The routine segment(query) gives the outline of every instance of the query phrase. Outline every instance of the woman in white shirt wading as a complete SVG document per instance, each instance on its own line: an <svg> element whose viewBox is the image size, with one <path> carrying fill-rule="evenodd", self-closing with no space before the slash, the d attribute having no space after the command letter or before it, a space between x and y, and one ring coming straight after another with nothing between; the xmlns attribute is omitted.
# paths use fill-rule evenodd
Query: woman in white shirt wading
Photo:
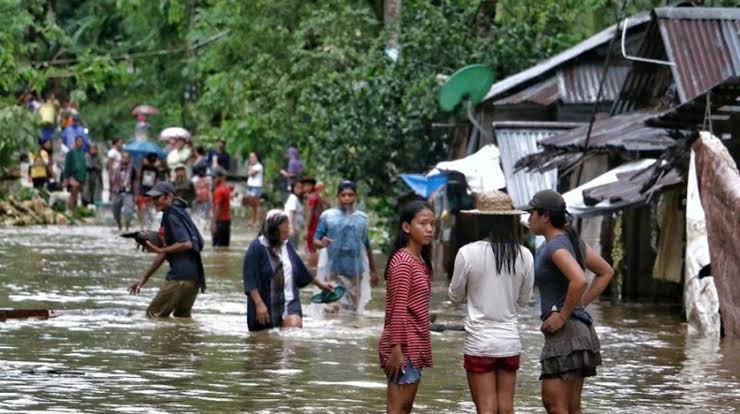
<svg viewBox="0 0 740 414"><path fill-rule="evenodd" d="M513 413L513 398L521 348L521 342L518 330L518 309L526 306L531 295L534 278L533 257L529 250L519 243L519 215L525 212L513 209L511 198L506 194L498 191L481 195L478 201L478 209L461 212L478 215L479 236L482 240L463 246L458 252L455 260L453 276L448 291L449 297L453 303L461 303L467 299L467 315L465 319L464 363L470 390L478 413Z"/></svg>

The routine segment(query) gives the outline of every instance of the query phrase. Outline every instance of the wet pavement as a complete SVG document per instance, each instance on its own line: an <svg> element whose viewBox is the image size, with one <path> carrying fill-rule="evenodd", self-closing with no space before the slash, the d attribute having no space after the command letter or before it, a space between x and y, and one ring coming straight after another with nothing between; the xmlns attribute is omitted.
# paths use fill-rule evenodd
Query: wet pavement
<svg viewBox="0 0 740 414"><path fill-rule="evenodd" d="M246 333L246 306L241 279L243 253L253 234L236 228L230 249L215 250L208 246L204 258L208 280L208 293L198 296L191 320L147 320L143 312L163 279L164 270L151 278L140 296L128 296L127 287L146 270L154 256L136 250L132 241L121 238L109 226L0 228L0 308L50 308L61 312L50 320L10 320L0 324L0 412L149 413L198 412L309 413L372 413L385 411L385 381L377 361L376 345L383 325L383 285L373 290L373 299L365 315L323 315L308 305L311 289L303 289L304 330ZM686 337L680 307L602 303L591 307L602 343L604 365L597 377L586 382L583 404L586 413L733 413L740 408L740 341L723 341ZM462 365L462 332L448 331L432 334L435 368L425 370L415 406L418 413L474 413ZM542 412L538 376L538 355L542 342L534 299L520 320L524 346L515 402L516 412ZM434 281L432 309L442 323L461 323L463 312L446 302L446 280Z"/></svg>

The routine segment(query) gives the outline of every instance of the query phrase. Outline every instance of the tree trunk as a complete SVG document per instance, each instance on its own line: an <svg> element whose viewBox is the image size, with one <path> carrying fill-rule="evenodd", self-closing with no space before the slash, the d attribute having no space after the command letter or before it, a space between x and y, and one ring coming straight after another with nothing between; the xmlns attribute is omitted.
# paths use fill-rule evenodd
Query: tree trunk
<svg viewBox="0 0 740 414"><path fill-rule="evenodd" d="M386 46L387 49L398 49L398 40L401 29L401 22L400 15L401 17L402 0L386 0L384 6L384 23L386 27L390 29L390 34Z"/></svg>
<svg viewBox="0 0 740 414"><path fill-rule="evenodd" d="M482 0L479 6L476 18L476 20L478 31L478 37L484 38L488 36L496 16L497 0Z"/></svg>

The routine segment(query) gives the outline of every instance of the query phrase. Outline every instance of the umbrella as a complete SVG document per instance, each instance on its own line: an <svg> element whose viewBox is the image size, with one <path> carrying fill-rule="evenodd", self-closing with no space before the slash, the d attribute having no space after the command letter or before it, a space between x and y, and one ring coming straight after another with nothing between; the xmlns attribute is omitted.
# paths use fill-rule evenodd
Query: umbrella
<svg viewBox="0 0 740 414"><path fill-rule="evenodd" d="M159 145L149 141L143 140L135 140L130 142L123 147L123 150L129 153L134 156L144 156L150 153L156 153L159 157L164 158L166 154Z"/></svg>
<svg viewBox="0 0 740 414"><path fill-rule="evenodd" d="M60 135L62 142L69 149L73 149L75 139L78 135L83 137L83 151L87 153L90 145L87 129L80 125L76 124L73 124L63 129Z"/></svg>
<svg viewBox="0 0 740 414"><path fill-rule="evenodd" d="M172 138L183 138L187 140L191 140L191 135L189 131L181 127L170 127L165 129L160 132L160 140L168 140Z"/></svg>
<svg viewBox="0 0 740 414"><path fill-rule="evenodd" d="M150 105L137 105L132 111L132 115L136 116L137 115L155 115L159 113L159 109L155 107Z"/></svg>

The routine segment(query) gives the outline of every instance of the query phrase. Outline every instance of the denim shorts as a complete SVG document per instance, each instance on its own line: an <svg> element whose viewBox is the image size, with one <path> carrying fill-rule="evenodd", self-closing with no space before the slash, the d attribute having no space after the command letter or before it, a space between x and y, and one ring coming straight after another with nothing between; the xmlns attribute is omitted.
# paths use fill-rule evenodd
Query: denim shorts
<svg viewBox="0 0 740 414"><path fill-rule="evenodd" d="M246 194L253 197L260 197L262 193L262 187L251 186L247 186L247 189Z"/></svg>
<svg viewBox="0 0 740 414"><path fill-rule="evenodd" d="M394 380L389 379L389 382L399 385L403 385L416 383L421 380L422 373L422 369L413 367L411 361L407 359L407 362L404 364L401 375Z"/></svg>

